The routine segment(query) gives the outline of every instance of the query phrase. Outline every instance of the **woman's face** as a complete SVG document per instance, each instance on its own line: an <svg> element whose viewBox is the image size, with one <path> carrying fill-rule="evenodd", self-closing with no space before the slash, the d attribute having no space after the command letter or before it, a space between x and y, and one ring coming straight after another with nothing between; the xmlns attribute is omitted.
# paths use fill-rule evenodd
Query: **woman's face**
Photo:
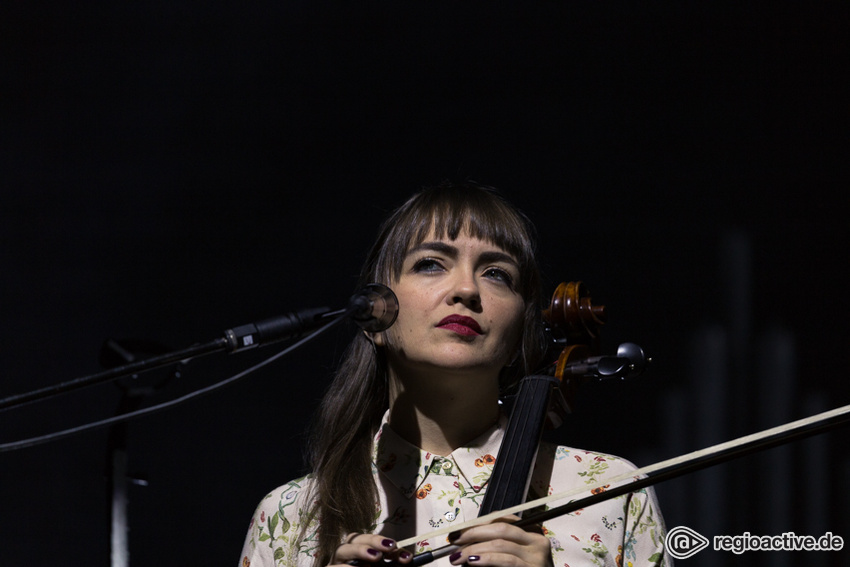
<svg viewBox="0 0 850 567"><path fill-rule="evenodd" d="M499 372L517 354L524 316L524 299L515 289L520 277L517 260L496 245L470 236L464 231L454 240L435 238L433 230L424 241L407 252L399 278L391 285L399 299L399 313L395 325L375 339L378 345L387 346L390 371L398 376L406 372L472 373L496 380Z"/></svg>

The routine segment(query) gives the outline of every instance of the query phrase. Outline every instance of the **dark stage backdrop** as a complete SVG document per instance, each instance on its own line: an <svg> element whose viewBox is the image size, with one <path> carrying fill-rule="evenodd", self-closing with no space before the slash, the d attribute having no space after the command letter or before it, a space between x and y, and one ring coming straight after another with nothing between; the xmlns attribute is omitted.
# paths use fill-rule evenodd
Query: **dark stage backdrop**
<svg viewBox="0 0 850 567"><path fill-rule="evenodd" d="M171 2L6 2L0 9L0 166L1 398L99 371L99 347L106 338L151 339L175 349L215 338L225 329L302 307L344 305L380 219L419 186L469 177L500 188L538 223L548 291L562 280L582 280L610 313L602 341L609 351L627 339L641 344L655 360L650 372L633 383L590 385L580 393L577 411L554 436L562 443L622 455L641 465L850 402L848 384L848 113L848 10L844 3L767 3L763 6L537 3L534 7L485 3ZM235 565L253 508L267 491L303 472L303 429L351 332L343 328L222 391L127 425L130 474L146 482L129 488L131 566ZM846 429L662 485L658 489L668 524L688 526L709 537L744 533L849 534ZM0 455L0 565L110 565L106 429ZM110 384L0 414L0 443L18 440L113 415L122 392ZM191 363L144 404L169 400L235 373L276 350L212 356ZM838 553L703 552L688 565L838 564ZM135 382L150 387L164 376L156 372Z"/></svg>

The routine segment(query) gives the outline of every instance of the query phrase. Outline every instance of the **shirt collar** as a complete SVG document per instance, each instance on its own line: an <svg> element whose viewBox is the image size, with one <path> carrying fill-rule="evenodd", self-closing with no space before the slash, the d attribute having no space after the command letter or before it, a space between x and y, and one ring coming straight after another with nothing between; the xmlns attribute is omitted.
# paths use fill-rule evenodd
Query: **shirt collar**
<svg viewBox="0 0 850 567"><path fill-rule="evenodd" d="M413 496L439 464L449 462L457 469L457 474L464 479L466 485L476 493L482 491L489 481L497 456L507 421L506 417L501 414L496 423L481 435L444 457L425 451L406 441L393 431L388 422L389 410L384 415L381 426L375 437L373 447L373 462L377 470L402 492L407 499Z"/></svg>

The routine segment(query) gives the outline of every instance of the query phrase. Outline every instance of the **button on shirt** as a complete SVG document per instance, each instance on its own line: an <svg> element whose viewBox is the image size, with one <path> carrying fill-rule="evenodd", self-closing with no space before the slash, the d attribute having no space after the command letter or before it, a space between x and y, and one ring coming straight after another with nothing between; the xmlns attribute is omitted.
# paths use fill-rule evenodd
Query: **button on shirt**
<svg viewBox="0 0 850 567"><path fill-rule="evenodd" d="M373 472L380 499L376 522L369 531L402 540L475 518L487 489L506 425L504 417L484 434L448 455L440 456L422 450L399 437L389 426L386 415L373 444ZM618 567L643 567L672 564L663 548L665 529L653 490L636 491L543 523L543 533L549 538L555 567L601 566ZM310 476L286 484L268 495L257 509L246 538L241 565L245 567L311 567L315 550L314 537L316 526L309 526L305 540L298 539L302 525L300 521L311 505ZM635 469L631 463L613 456L542 443L532 477L529 499L582 487L587 487L587 495L603 491L608 487L606 480ZM410 549L417 553L446 545L447 535L423 538ZM448 559L444 557L433 565L449 567ZM555 506L566 502L558 501L550 505Z"/></svg>

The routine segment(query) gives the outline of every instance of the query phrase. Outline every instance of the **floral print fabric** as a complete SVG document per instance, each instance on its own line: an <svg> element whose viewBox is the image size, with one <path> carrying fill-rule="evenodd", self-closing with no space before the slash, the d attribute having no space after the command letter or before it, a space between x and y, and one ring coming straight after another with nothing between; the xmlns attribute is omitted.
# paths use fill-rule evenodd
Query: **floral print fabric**
<svg viewBox="0 0 850 567"><path fill-rule="evenodd" d="M373 444L373 473L381 497L373 531L398 540L405 539L477 517L498 453L506 422L504 418L483 435L447 456L434 455L407 443L387 425L386 416ZM650 489L621 496L546 522L542 531L550 538L554 567L602 566L633 567L672 564L663 547L665 530L654 492ZM310 480L308 476L280 487L265 497L255 512L246 539L241 559L241 567L311 567L315 550L315 526L309 527L304 541L298 539L310 502ZM589 494L606 490L606 480L635 469L632 464L618 457L543 443L540 448L532 478L529 499L586 486ZM447 541L445 534L438 541L420 540L411 549L416 553L443 546ZM449 567L448 558L434 562L435 567Z"/></svg>

